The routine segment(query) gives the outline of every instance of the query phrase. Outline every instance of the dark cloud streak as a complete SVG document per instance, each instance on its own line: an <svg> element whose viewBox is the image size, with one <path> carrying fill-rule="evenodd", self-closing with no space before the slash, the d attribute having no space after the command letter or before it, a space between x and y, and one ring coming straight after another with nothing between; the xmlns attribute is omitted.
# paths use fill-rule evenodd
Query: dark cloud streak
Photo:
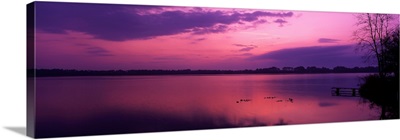
<svg viewBox="0 0 400 140"><path fill-rule="evenodd" d="M83 43L77 43L75 44L74 45L74 46L83 48L87 54L97 56L114 56L111 52L107 50L102 47L97 46L89 44Z"/></svg>
<svg viewBox="0 0 400 140"><path fill-rule="evenodd" d="M254 49L254 47L246 47L241 49L238 51L243 52L244 51L245 52L250 51Z"/></svg>
<svg viewBox="0 0 400 140"><path fill-rule="evenodd" d="M238 47L240 47L242 48L237 51L242 52L247 52L252 50L258 47L259 46L254 45L250 45L238 44L231 44Z"/></svg>
<svg viewBox="0 0 400 140"><path fill-rule="evenodd" d="M304 47L284 49L268 52L267 53L251 57L247 60L252 61L265 61L265 64L268 64L272 66L297 66L301 65L306 66L322 66L326 67L345 66L351 67L363 65L362 64L361 54L356 54L354 51L354 47L350 45L339 45L337 46L318 46Z"/></svg>
<svg viewBox="0 0 400 140"><path fill-rule="evenodd" d="M287 21L283 19L277 19L273 22L276 23L278 23L280 27L284 27L282 26L287 23Z"/></svg>
<svg viewBox="0 0 400 140"><path fill-rule="evenodd" d="M113 56L110 51L107 50L103 48L99 47L87 47L86 49L86 53L97 56Z"/></svg>
<svg viewBox="0 0 400 140"><path fill-rule="evenodd" d="M37 15L37 28L45 32L58 33L66 33L67 30L82 32L94 36L95 38L114 41L120 41L136 39L147 39L165 35L172 35L182 33L191 33L197 35L201 34L222 33L230 30L229 25L242 22L252 22L254 23L266 21L262 17L292 17L294 12L275 12L257 11L246 13L199 10L182 11L178 9L174 11L162 11L162 7L150 6L120 5L98 4L57 3L43 2L36 2ZM146 12L146 10L152 10L159 11L155 13Z"/></svg>
<svg viewBox="0 0 400 140"><path fill-rule="evenodd" d="M327 38L319 38L318 41L320 43L336 43L337 42L341 40Z"/></svg>

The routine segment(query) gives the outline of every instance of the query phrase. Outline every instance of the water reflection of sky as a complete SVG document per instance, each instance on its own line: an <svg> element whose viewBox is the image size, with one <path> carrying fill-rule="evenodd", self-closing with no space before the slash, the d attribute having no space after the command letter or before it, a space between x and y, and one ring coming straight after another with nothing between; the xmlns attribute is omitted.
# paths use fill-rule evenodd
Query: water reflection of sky
<svg viewBox="0 0 400 140"><path fill-rule="evenodd" d="M102 134L159 131L219 128L233 127L312 123L369 120L374 118L376 114L365 105L359 104L358 98L334 97L330 95L330 88L335 86L356 87L358 83L357 77L362 74L314 74L310 75L237 75L181 76L137 76L115 77L72 77L50 78L37 78L37 132L39 137ZM268 97L277 97L272 99ZM289 98L293 99L291 103Z"/></svg>

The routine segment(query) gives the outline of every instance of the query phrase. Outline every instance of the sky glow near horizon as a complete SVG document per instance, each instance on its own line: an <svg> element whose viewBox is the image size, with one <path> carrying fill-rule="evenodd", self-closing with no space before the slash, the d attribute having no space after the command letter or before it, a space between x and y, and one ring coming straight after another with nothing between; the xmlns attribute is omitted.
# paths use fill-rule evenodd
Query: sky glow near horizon
<svg viewBox="0 0 400 140"><path fill-rule="evenodd" d="M375 65L372 63L364 63L361 57L363 54L355 51L355 42L351 40L353 32L356 28L354 13L315 12L266 10L254 9L231 9L187 7L174 7L94 4L54 3L36 2L36 68L53 69L51 68L89 70L130 69L251 69L270 67L274 66L279 67L314 66L331 68L337 66L343 66L350 67Z"/></svg>

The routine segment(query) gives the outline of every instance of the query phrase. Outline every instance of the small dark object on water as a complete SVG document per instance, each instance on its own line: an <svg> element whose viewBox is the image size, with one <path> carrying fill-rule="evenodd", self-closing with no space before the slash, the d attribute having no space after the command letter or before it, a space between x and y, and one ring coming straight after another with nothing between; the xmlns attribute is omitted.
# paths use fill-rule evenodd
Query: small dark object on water
<svg viewBox="0 0 400 140"><path fill-rule="evenodd" d="M240 102L246 102L253 101L251 99L240 99Z"/></svg>
<svg viewBox="0 0 400 140"><path fill-rule="evenodd" d="M277 98L275 96L272 96L268 97L264 97L264 99L272 99Z"/></svg>

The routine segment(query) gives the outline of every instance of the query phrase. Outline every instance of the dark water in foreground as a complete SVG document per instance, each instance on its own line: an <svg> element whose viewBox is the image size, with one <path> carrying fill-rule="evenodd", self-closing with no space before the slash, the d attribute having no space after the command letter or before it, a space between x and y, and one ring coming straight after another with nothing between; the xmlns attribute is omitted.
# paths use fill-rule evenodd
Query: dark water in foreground
<svg viewBox="0 0 400 140"><path fill-rule="evenodd" d="M331 96L330 91L331 87L357 87L360 77L367 74L295 74L293 75L221 75L169 76L133 76L109 77L105 76L93 77L57 77L37 78L37 98L37 114L36 133L38 137L70 136L83 135L161 131L240 127L247 126L259 126L351 121L377 119L377 114L375 110L370 110L367 105L359 104L359 97L341 97Z"/></svg>

